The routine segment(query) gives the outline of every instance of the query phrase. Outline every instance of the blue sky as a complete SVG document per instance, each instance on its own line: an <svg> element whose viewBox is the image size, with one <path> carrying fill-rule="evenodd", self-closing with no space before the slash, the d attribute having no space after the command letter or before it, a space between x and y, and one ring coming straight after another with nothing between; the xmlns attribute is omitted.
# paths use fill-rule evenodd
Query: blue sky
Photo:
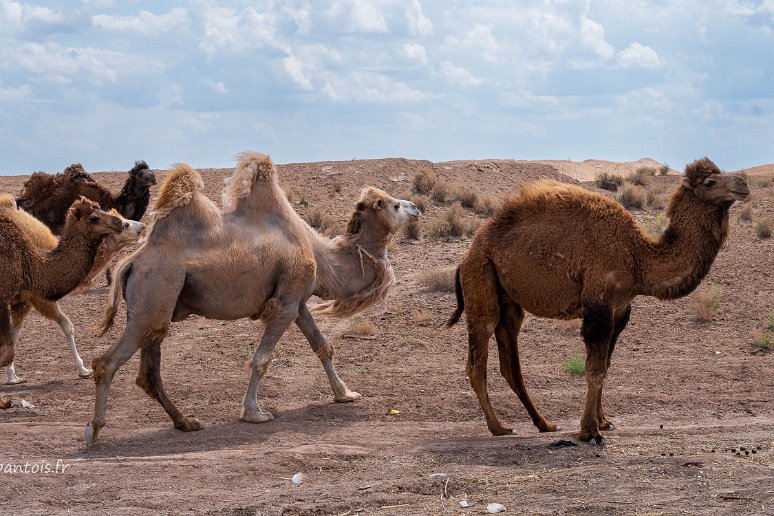
<svg viewBox="0 0 774 516"><path fill-rule="evenodd" d="M38 170L55 172L78 160L89 170L127 170L137 158L157 169L183 161L197 167L233 166L233 155L247 149L267 152L279 163L389 157L421 158L436 161L483 158L636 160L648 156L681 169L687 162L706 154L726 171L774 162L774 0L595 1L305 0L241 2L96 0L32 2L0 0L0 174L25 174Z"/></svg>

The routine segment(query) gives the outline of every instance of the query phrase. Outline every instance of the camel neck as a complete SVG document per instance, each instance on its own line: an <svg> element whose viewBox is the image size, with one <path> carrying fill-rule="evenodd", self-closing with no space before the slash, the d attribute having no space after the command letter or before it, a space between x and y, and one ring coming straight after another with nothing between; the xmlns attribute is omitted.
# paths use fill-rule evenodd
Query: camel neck
<svg viewBox="0 0 774 516"><path fill-rule="evenodd" d="M712 264L728 234L728 206L709 207L698 199L693 192L682 187L674 195L668 211L670 218L670 225L658 241L647 243L638 258L640 262L642 294L651 295L660 299L675 299L691 293L708 273Z"/></svg>
<svg viewBox="0 0 774 516"><path fill-rule="evenodd" d="M91 269L95 259L99 242L90 242L78 232L66 227L57 247L47 253L39 254L35 252L32 261L33 274L31 275L32 289L35 293L48 300L58 300L76 288Z"/></svg>

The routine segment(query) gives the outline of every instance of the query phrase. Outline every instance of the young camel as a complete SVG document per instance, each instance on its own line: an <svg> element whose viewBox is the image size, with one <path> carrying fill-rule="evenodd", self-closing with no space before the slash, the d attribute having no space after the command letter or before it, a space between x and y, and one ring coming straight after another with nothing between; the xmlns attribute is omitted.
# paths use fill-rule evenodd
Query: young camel
<svg viewBox="0 0 774 516"><path fill-rule="evenodd" d="M193 313L212 319L233 320L247 317L264 321L265 329L251 362L251 375L244 399L241 420L255 424L273 419L273 415L260 409L257 402L258 387L271 362L275 345L294 320L323 364L336 402L353 401L361 396L350 390L337 374L333 362L333 347L320 332L306 303L313 294L330 301L315 308L320 312L342 317L362 311L383 299L395 280L387 255L387 242L403 224L421 214L412 202L394 199L377 188L366 188L358 200L345 236L330 240L319 235L295 213L278 184L276 170L269 157L258 153L244 153L223 191L223 213L200 191L203 185L200 175L185 164L174 169L160 189L146 243L118 268L103 322L103 334L113 323L122 290L127 304L127 325L121 337L107 352L94 359L96 394L94 419L86 427L86 443L93 443L104 425L108 391L116 370L141 348L141 364L136 383L161 404L179 430L188 431L201 429L198 419L184 416L166 395L160 375L161 345L171 322L181 321Z"/></svg>
<svg viewBox="0 0 774 516"><path fill-rule="evenodd" d="M56 322L62 330L69 344L80 378L91 378L93 370L86 368L78 352L74 337L72 323L59 307L57 302L44 299L29 292L23 292L10 302L12 325L11 334L15 349L24 320L33 306L44 317ZM15 222L18 227L39 251L52 251L60 241L45 224L23 210L18 210L13 197L6 193L0 193L0 211ZM112 257L127 245L138 239L145 226L138 222L125 219L113 208L109 213L121 220L123 228L122 232L109 234L100 244L92 269L79 285L78 290L82 289L90 284L90 280L105 267ZM27 380L17 376L13 362L7 366L7 385L23 383Z"/></svg>
<svg viewBox="0 0 774 516"><path fill-rule="evenodd" d="M0 283L0 367L5 367L13 362L15 338L14 327L11 323L11 304L27 293L44 300L56 301L74 289L89 272L96 256L99 245L108 235L121 233L123 229L121 219L99 210L97 204L82 198L74 202L68 213L64 232L56 247L48 252L38 249L6 209L0 210L0 269L3 273ZM2 405L7 406L8 402L0 399Z"/></svg>
<svg viewBox="0 0 774 516"><path fill-rule="evenodd" d="M540 317L559 319L583 318L581 333L586 346L586 377L588 388L578 439L604 444L600 431L614 428L606 418L602 404L602 388L616 342L629 320L632 301L638 294L673 300L694 291L707 273L727 235L730 205L749 196L749 189L741 177L721 173L711 160L704 158L687 165L682 183L673 194L667 212L671 223L659 240L650 239L621 205L601 195L553 181L525 184L479 231L456 273L457 308L446 327L456 324L464 309L467 319L469 350L467 373L485 415L489 429L495 436L512 433L500 424L489 401L486 384L486 367L489 339L494 332L499 350L500 370L525 407L539 431L557 431L557 427L545 419L530 398L523 381L516 339L526 311Z"/></svg>

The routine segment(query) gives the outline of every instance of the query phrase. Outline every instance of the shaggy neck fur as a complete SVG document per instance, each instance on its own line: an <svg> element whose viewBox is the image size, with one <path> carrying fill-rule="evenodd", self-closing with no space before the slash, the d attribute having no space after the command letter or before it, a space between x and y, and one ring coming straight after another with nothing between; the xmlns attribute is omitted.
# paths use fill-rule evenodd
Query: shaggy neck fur
<svg viewBox="0 0 774 516"><path fill-rule="evenodd" d="M667 212L671 223L657 243L650 242L638 255L640 263L642 294L654 296L660 299L672 299L681 297L691 293L708 273L712 264L728 234L728 205L715 206L702 202L693 191L680 186L673 196Z"/></svg>
<svg viewBox="0 0 774 516"><path fill-rule="evenodd" d="M32 252L30 258L30 291L48 300L56 301L75 289L88 274L93 266L97 251L102 239L92 240L87 239L75 226L75 221L69 220L57 246L48 253Z"/></svg>
<svg viewBox="0 0 774 516"><path fill-rule="evenodd" d="M134 167L129 173L128 177L120 192L116 198L114 203L123 217L132 220L139 221L146 212L150 198L149 194L150 184L141 184L137 179L137 174L142 170L148 170L149 168L145 162L137 162Z"/></svg>
<svg viewBox="0 0 774 516"><path fill-rule="evenodd" d="M394 271L387 258L387 248L391 235L386 226L374 215L366 216L357 210L349 221L347 234L330 241L315 234L314 245L317 268L317 282L314 294L323 299L331 300L314 307L313 311L339 317L350 316L365 310L383 300L395 282Z"/></svg>

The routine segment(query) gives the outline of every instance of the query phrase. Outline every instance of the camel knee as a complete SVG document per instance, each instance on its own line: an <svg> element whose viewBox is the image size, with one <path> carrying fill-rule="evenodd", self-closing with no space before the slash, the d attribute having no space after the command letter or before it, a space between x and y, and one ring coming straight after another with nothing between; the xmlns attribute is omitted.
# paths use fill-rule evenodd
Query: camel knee
<svg viewBox="0 0 774 516"><path fill-rule="evenodd" d="M334 355L334 346L330 343L324 337L318 341L317 349L315 349L315 353L320 360L328 359L332 359Z"/></svg>

